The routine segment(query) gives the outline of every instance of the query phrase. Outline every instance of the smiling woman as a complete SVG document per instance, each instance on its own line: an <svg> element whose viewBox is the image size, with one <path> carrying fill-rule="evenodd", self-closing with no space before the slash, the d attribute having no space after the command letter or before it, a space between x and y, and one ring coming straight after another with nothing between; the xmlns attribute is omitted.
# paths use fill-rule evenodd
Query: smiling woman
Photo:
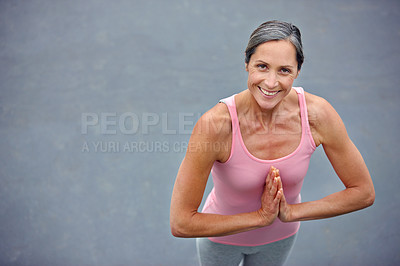
<svg viewBox="0 0 400 266"><path fill-rule="evenodd" d="M261 25L252 33L245 55L245 68L248 73L247 89L222 100L199 119L193 130L188 146L195 146L199 149L188 149L179 169L172 196L170 220L172 234L177 237L196 237L200 265L238 265L242 260L244 265L282 265L289 254L301 221L327 218L355 211L372 205L375 197L373 184L368 170L361 155L348 136L342 120L329 103L322 98L305 92L301 87L293 87L293 82L298 76L304 60L300 31L293 24L277 21L269 21ZM321 144L334 169L346 188L316 201L301 202L300 192L312 153ZM214 187L208 196L203 211L198 211L210 171L214 182ZM217 144L225 149L212 149ZM202 143L212 143L207 149Z"/></svg>
<svg viewBox="0 0 400 266"><path fill-rule="evenodd" d="M282 40L277 41L269 41L258 46L255 52L251 57L250 61L246 65L246 71L248 71L248 87L252 95L262 109L271 109L290 93L293 83L299 74L298 65L296 58L296 51L294 46L290 41Z"/></svg>

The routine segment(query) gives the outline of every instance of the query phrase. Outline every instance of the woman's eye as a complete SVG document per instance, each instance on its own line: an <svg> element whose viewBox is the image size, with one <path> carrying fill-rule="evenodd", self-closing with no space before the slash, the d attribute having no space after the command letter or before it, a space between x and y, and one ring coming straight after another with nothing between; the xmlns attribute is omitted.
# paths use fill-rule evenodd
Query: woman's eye
<svg viewBox="0 0 400 266"><path fill-rule="evenodd" d="M290 70L286 68L282 68L281 71L282 73L286 74L290 74Z"/></svg>
<svg viewBox="0 0 400 266"><path fill-rule="evenodd" d="M268 67L264 64L261 64L257 65L258 68L262 70L268 69L266 68Z"/></svg>

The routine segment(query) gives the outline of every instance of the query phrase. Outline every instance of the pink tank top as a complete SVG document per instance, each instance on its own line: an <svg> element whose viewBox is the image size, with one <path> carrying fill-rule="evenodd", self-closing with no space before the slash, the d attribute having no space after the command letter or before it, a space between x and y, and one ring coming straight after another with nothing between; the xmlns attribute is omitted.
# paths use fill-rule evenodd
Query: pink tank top
<svg viewBox="0 0 400 266"><path fill-rule="evenodd" d="M216 161L213 166L211 172L213 179L214 187L208 196L202 211L204 213L212 213L224 215L231 215L241 213L256 211L261 207L261 199L266 177L271 165L279 169L284 191L285 198L289 204L301 203L300 192L304 178L308 169L310 158L316 147L310 131L304 92L300 86L295 88L298 95L301 119L302 131L301 142L294 152L286 156L272 160L263 160L255 157L248 151L243 141L240 130L235 104L234 95L219 101L226 104L229 110L232 122L232 140L231 153L227 161L222 163ZM214 242L233 245L250 246L254 246L266 244L292 236L299 230L300 222L283 223L277 218L272 225L250 231L222 237L211 237L210 240Z"/></svg>

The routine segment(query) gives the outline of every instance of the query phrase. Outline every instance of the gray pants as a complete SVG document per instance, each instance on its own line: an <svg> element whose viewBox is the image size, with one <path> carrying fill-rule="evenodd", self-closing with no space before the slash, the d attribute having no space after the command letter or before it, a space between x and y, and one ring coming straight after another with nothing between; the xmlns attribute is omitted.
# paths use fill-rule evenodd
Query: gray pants
<svg viewBox="0 0 400 266"><path fill-rule="evenodd" d="M198 255L201 266L221 266L225 265L229 266L238 265L248 266L263 265L283 265L287 258L296 239L296 234L290 237L279 241L264 245L258 246L239 246L222 244L213 242L206 238L198 238L196 241Z"/></svg>

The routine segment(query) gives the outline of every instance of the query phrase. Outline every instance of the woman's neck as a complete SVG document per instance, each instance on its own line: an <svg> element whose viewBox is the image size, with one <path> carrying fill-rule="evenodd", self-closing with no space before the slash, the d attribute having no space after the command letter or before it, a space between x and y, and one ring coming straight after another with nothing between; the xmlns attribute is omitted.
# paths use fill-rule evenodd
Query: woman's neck
<svg viewBox="0 0 400 266"><path fill-rule="evenodd" d="M271 109L262 109L254 98L250 91L247 89L237 95L236 102L236 107L240 116L244 116L246 120L247 119L256 122L260 123L264 128L268 128L275 123L276 119L286 111L287 104L286 103L290 93L280 102Z"/></svg>

